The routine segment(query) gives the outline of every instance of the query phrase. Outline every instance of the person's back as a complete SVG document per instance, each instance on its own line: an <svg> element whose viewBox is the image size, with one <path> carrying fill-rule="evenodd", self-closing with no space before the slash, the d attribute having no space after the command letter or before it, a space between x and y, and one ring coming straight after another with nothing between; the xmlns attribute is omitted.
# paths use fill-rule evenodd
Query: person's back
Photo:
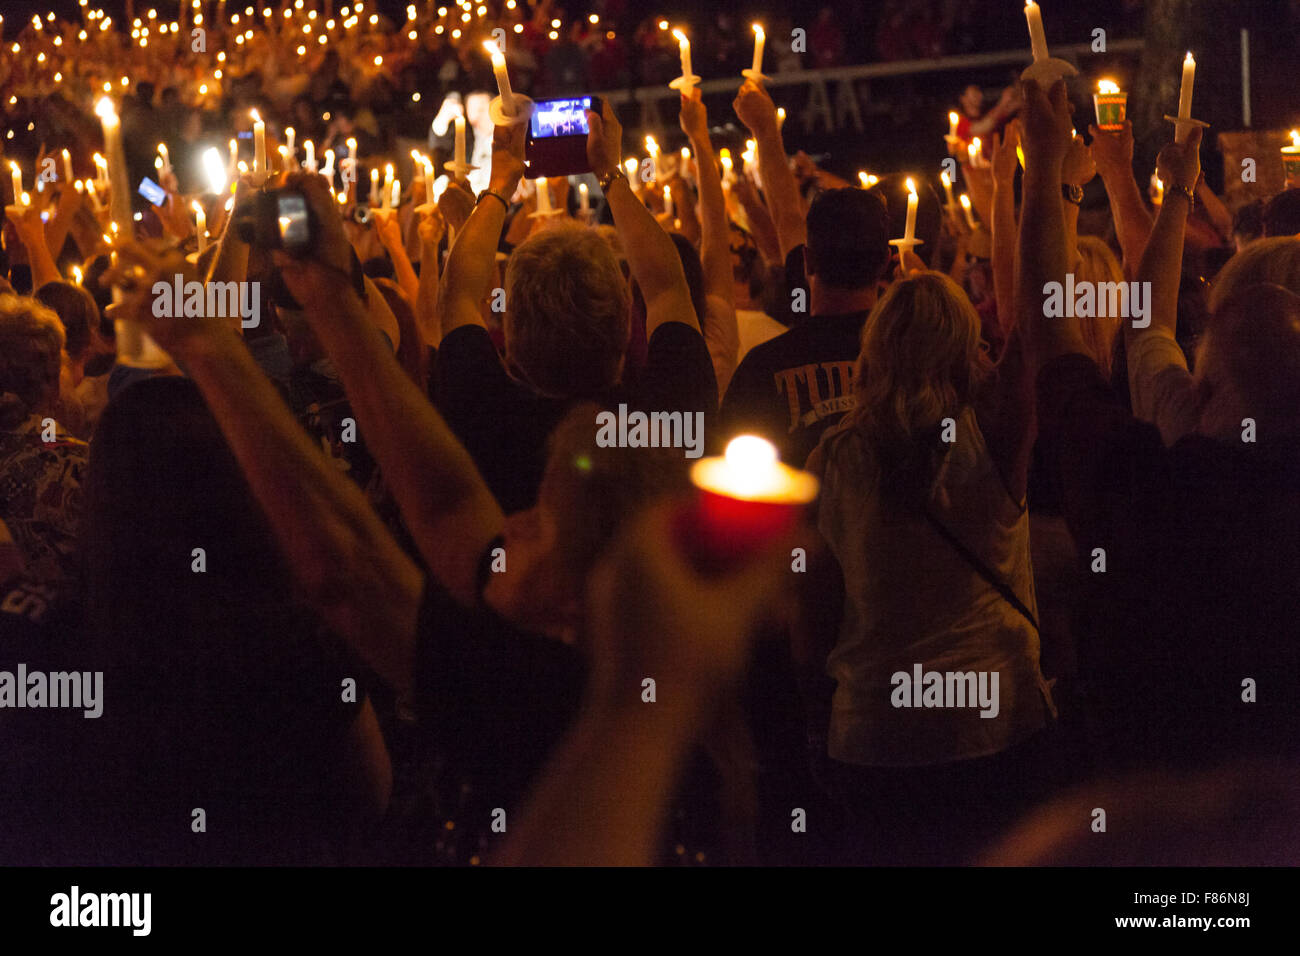
<svg viewBox="0 0 1300 956"><path fill-rule="evenodd" d="M830 729L830 757L845 762L872 766L932 764L998 753L1043 726L1045 714L1038 668L1038 635L1028 621L936 530L925 510L1008 584L1031 611L1036 613L1029 555L1028 513L1010 495L987 449L972 408L966 408L955 421L955 434L928 503L911 513L893 507L879 497L879 464L867 439L856 428L842 426L825 439L826 462L818 525L843 570L846 593L844 620L827 668L836 685ZM979 697L969 693L962 708L946 698L917 707L923 687L913 687L917 664L923 673L975 673ZM907 693L898 690L900 671L908 676Z"/></svg>
<svg viewBox="0 0 1300 956"><path fill-rule="evenodd" d="M761 435L777 446L784 461L801 466L824 432L852 408L853 374L863 322L875 300L877 281L889 257L887 209L878 196L855 189L838 189L820 195L809 211L806 253L796 247L791 256L805 255L808 276L811 313L789 330L752 348L739 364L724 397L720 413L724 435L746 432Z"/></svg>

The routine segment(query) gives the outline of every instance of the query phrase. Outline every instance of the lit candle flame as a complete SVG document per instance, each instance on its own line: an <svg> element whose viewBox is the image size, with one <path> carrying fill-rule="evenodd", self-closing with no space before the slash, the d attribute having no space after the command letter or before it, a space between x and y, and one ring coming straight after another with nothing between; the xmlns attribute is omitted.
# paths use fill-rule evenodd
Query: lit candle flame
<svg viewBox="0 0 1300 956"><path fill-rule="evenodd" d="M1098 92L1102 94L1118 94L1120 90L1119 86L1111 80L1102 79L1098 84Z"/></svg>

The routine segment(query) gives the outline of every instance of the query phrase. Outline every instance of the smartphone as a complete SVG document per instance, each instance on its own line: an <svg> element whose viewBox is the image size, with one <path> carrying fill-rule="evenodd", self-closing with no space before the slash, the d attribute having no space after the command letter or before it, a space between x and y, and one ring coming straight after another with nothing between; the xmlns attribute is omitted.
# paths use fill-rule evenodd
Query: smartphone
<svg viewBox="0 0 1300 956"><path fill-rule="evenodd" d="M244 140L250 140L254 137L251 131L239 131L236 135L237 139Z"/></svg>
<svg viewBox="0 0 1300 956"><path fill-rule="evenodd" d="M579 97L536 101L534 106L525 147L525 163L529 171L529 178L571 175L590 171L586 153L588 129L586 110L601 112L602 104L598 96L588 95Z"/></svg>
<svg viewBox="0 0 1300 956"><path fill-rule="evenodd" d="M142 180L138 188L139 194L152 204L156 206L161 206L165 204L167 196L167 192L150 178L146 176Z"/></svg>
<svg viewBox="0 0 1300 956"><path fill-rule="evenodd" d="M311 246L311 233L306 198L299 193L282 191L277 193L277 203L276 212L281 245L289 254L300 254Z"/></svg>

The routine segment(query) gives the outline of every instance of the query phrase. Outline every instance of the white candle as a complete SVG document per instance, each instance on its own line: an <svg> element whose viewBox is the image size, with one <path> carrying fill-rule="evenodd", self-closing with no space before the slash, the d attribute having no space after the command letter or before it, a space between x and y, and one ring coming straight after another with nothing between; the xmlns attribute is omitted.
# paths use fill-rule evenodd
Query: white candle
<svg viewBox="0 0 1300 956"><path fill-rule="evenodd" d="M392 207L390 201L392 188L394 181L394 168L391 163L385 165L385 173L382 194L383 208L388 209Z"/></svg>
<svg viewBox="0 0 1300 956"><path fill-rule="evenodd" d="M466 119L458 114L454 119L455 128L454 159L456 166L456 177L461 180L464 176L463 170L466 163Z"/></svg>
<svg viewBox="0 0 1300 956"><path fill-rule="evenodd" d="M951 181L946 171L941 171L941 181L945 194L947 203L950 207L954 201Z"/></svg>
<svg viewBox="0 0 1300 956"><path fill-rule="evenodd" d="M330 181L332 187L334 175L335 154L332 149L326 149L325 154L326 164L320 171L321 175Z"/></svg>
<svg viewBox="0 0 1300 956"><path fill-rule="evenodd" d="M238 140L233 138L229 140L229 160L227 166L227 174L228 178L233 179L237 171L238 157Z"/></svg>
<svg viewBox="0 0 1300 956"><path fill-rule="evenodd" d="M433 165L431 159L425 158L422 163L424 171L424 175L426 190L426 202L431 205L435 204L437 200L434 171Z"/></svg>
<svg viewBox="0 0 1300 956"><path fill-rule="evenodd" d="M112 220L123 230L128 229L133 222L127 169L121 134L120 120L112 100L106 96L101 98L95 110L101 119L105 141L106 163L110 196L109 207Z"/></svg>
<svg viewBox="0 0 1300 956"><path fill-rule="evenodd" d="M589 197L589 189L585 182L579 184L580 211L584 214L590 212Z"/></svg>
<svg viewBox="0 0 1300 956"><path fill-rule="evenodd" d="M956 139L959 122L959 114L954 111L950 111L948 115L950 126L949 133L949 137Z"/></svg>
<svg viewBox="0 0 1300 956"><path fill-rule="evenodd" d="M225 193L228 178L226 168L222 163L219 150L211 146L202 153L201 161L210 192L219 195Z"/></svg>
<svg viewBox="0 0 1300 956"><path fill-rule="evenodd" d="M661 178L661 170L659 148L655 139L652 135L646 135L645 144L647 152L652 159L655 171L656 179Z"/></svg>
<svg viewBox="0 0 1300 956"><path fill-rule="evenodd" d="M295 151L296 133L295 128L289 127L285 129L286 149L289 158L292 163L295 159L296 149Z"/></svg>
<svg viewBox="0 0 1300 956"><path fill-rule="evenodd" d="M13 204L17 206L22 205L23 189L21 171L16 162L10 161L13 194L14 196Z"/></svg>
<svg viewBox="0 0 1300 956"><path fill-rule="evenodd" d="M254 122L253 127L255 151L253 169L256 174L265 175L268 171L266 155L265 130L265 125L255 108L251 112Z"/></svg>
<svg viewBox="0 0 1300 956"><path fill-rule="evenodd" d="M776 114L778 133L782 130L786 117L786 111L784 107L778 107Z"/></svg>
<svg viewBox="0 0 1300 956"><path fill-rule="evenodd" d="M306 168L315 173L318 169L318 164L315 155L315 150L313 140L304 140L305 164Z"/></svg>
<svg viewBox="0 0 1300 956"><path fill-rule="evenodd" d="M973 231L977 227L972 215L972 205L968 194L963 193L960 198L960 204L964 212L965 218L969 227Z"/></svg>
<svg viewBox="0 0 1300 956"><path fill-rule="evenodd" d="M552 211L552 207L549 194L549 186L546 178L542 177L536 181L537 199L537 212L540 214L547 214Z"/></svg>
<svg viewBox="0 0 1300 956"><path fill-rule="evenodd" d="M206 249L207 243L207 236L206 215L202 205L196 199L192 204L196 217L196 233L198 241L198 252L201 256Z"/></svg>
<svg viewBox="0 0 1300 956"><path fill-rule="evenodd" d="M1178 117L1182 119L1191 119L1191 113L1196 63L1191 52L1188 52L1183 60Z"/></svg>
<svg viewBox="0 0 1300 956"><path fill-rule="evenodd" d="M159 170L162 175L167 175L172 171L168 149L165 143L160 143L158 147L158 153L161 160L162 164Z"/></svg>
<svg viewBox="0 0 1300 956"><path fill-rule="evenodd" d="M1025 7L1025 15L1027 20L1031 41L1032 54L1035 62L1039 62L1049 58L1048 49L1039 5L1033 0L1028 0Z"/></svg>
<svg viewBox="0 0 1300 956"><path fill-rule="evenodd" d="M511 87L504 55L493 41L485 41L484 45L490 54L494 75L497 82L503 110L506 115L513 117L516 111L516 106L513 91Z"/></svg>
<svg viewBox="0 0 1300 956"><path fill-rule="evenodd" d="M380 200L379 172L377 168L371 168L370 173L370 182L369 203L371 207L379 206Z"/></svg>
<svg viewBox="0 0 1300 956"><path fill-rule="evenodd" d="M62 153L64 172L64 176L65 182L70 183L74 182L73 168L69 149L63 148Z"/></svg>
<svg viewBox="0 0 1300 956"><path fill-rule="evenodd" d="M916 215L918 207L918 197L914 181L908 177L906 184L909 191L904 241L909 243L914 240Z"/></svg>
<svg viewBox="0 0 1300 956"><path fill-rule="evenodd" d="M670 186L665 186L663 198L664 204L664 212L671 219L674 213L672 192Z"/></svg>
<svg viewBox="0 0 1300 956"><path fill-rule="evenodd" d="M386 202L386 208L399 209L401 204L400 198L401 196L401 187L400 180L393 179L390 190L390 201Z"/></svg>
<svg viewBox="0 0 1300 956"><path fill-rule="evenodd" d="M107 189L108 185L108 166L107 161L102 154L95 152L93 158L96 168L96 183L102 189Z"/></svg>
<svg viewBox="0 0 1300 956"><path fill-rule="evenodd" d="M691 77L693 73L691 59L690 41L680 29L673 29L673 35L677 38L679 45L679 49L681 69L681 74L684 79Z"/></svg>
<svg viewBox="0 0 1300 956"><path fill-rule="evenodd" d="M752 71L757 74L761 73L762 63L765 41L765 34L761 25L757 24L753 24L753 30L755 34L755 43L753 56Z"/></svg>

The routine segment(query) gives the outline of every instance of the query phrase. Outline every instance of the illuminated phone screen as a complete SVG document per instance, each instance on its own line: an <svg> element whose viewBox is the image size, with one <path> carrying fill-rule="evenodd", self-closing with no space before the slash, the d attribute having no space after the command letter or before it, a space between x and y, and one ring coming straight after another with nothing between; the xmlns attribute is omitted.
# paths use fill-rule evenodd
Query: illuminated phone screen
<svg viewBox="0 0 1300 956"><path fill-rule="evenodd" d="M576 98L537 101L531 119L531 133L534 139L575 135L588 135L588 125L584 111L591 107L592 98L588 96Z"/></svg>

